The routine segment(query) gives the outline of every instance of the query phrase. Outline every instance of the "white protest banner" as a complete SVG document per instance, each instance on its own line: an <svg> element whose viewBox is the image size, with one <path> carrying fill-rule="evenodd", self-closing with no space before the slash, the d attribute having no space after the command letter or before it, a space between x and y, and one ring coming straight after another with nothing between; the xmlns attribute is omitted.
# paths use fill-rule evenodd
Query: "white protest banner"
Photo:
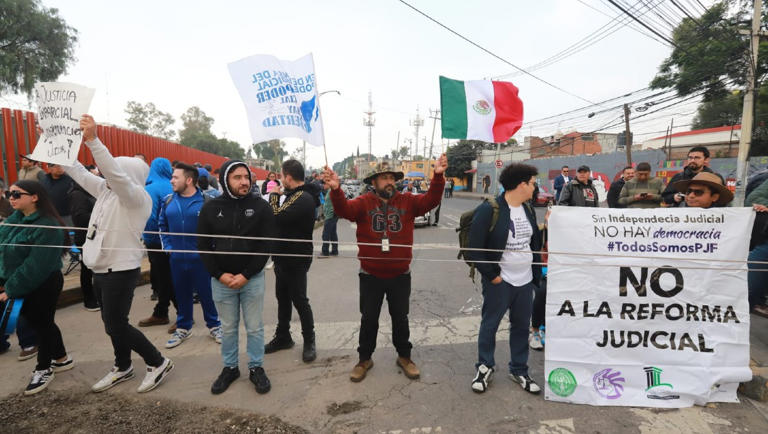
<svg viewBox="0 0 768 434"><path fill-rule="evenodd" d="M683 407L710 402L737 402L737 383L752 379L749 364L749 312L747 296L747 268L745 262L713 262L717 260L746 261L754 212L748 208L694 208L624 209L555 207L549 220L549 259L546 314L545 396L548 400L597 405L659 407ZM563 252L583 255L557 254Z"/></svg>
<svg viewBox="0 0 768 434"><path fill-rule="evenodd" d="M43 82L35 85L35 97L38 109L37 120L42 129L42 133L34 150L31 157L37 161L72 166L78 155L82 139L79 123L81 116L87 113L95 91L77 84L58 82Z"/></svg>
<svg viewBox="0 0 768 434"><path fill-rule="evenodd" d="M269 55L256 55L228 64L230 74L246 108L253 143L288 137L300 138L315 146L324 146L324 140L322 120L320 113L313 59L313 55L309 54L295 61L285 61Z"/></svg>

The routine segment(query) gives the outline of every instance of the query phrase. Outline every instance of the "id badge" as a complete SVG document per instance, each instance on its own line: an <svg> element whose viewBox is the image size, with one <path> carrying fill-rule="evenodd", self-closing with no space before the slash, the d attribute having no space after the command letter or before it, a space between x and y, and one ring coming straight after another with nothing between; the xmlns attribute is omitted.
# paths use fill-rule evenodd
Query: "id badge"
<svg viewBox="0 0 768 434"><path fill-rule="evenodd" d="M390 250L389 238L385 237L383 238L382 239L382 245L381 243L382 252L389 252Z"/></svg>
<svg viewBox="0 0 768 434"><path fill-rule="evenodd" d="M88 228L87 235L86 234L87 239L92 240L95 238L97 229L98 227L95 223Z"/></svg>

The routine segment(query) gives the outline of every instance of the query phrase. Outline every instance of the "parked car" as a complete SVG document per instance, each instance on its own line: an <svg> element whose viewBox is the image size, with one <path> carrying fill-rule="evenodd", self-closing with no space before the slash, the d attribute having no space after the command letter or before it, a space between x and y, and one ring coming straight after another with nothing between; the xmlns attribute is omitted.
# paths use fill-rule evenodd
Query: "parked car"
<svg viewBox="0 0 768 434"><path fill-rule="evenodd" d="M547 191L546 187L542 186L539 186L539 194L533 206L549 206L550 204L554 205L554 195Z"/></svg>

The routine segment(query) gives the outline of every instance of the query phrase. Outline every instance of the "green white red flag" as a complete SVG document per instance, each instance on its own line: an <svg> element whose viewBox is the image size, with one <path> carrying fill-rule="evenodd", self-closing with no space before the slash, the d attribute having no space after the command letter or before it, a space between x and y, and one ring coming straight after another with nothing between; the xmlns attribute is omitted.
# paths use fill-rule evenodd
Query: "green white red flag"
<svg viewBox="0 0 768 434"><path fill-rule="evenodd" d="M523 121L523 104L518 95L518 88L511 83L499 81L481 80L459 81L440 76L442 138L477 140L495 143L506 142L521 128Z"/></svg>

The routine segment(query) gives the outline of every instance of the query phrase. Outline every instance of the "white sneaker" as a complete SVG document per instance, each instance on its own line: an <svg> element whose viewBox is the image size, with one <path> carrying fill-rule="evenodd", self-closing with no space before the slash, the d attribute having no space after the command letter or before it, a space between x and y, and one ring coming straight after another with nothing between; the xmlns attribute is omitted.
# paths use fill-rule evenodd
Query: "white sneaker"
<svg viewBox="0 0 768 434"><path fill-rule="evenodd" d="M25 395L32 395L45 390L53 379L55 374L52 368L45 370L35 370L29 383L24 392Z"/></svg>
<svg viewBox="0 0 768 434"><path fill-rule="evenodd" d="M188 339L192 334L191 330L182 329L178 327L172 335L170 339L166 342L165 347L169 349L179 346L182 342Z"/></svg>
<svg viewBox="0 0 768 434"><path fill-rule="evenodd" d="M122 382L129 380L134 377L134 371L132 366L124 371L119 371L117 367L113 367L111 371L94 385L92 387L92 392L101 392L107 390L116 385Z"/></svg>
<svg viewBox="0 0 768 434"><path fill-rule="evenodd" d="M166 378L168 373L173 369L174 365L172 361L168 358L164 358L163 363L157 367L147 367L147 374L138 389L137 389L139 393L149 392L155 388Z"/></svg>
<svg viewBox="0 0 768 434"><path fill-rule="evenodd" d="M472 390L477 393L482 393L486 391L488 387L492 377L493 372L494 372L493 368L490 368L483 364L482 364L477 368L477 373L471 384Z"/></svg>
<svg viewBox="0 0 768 434"><path fill-rule="evenodd" d="M517 375L510 373L509 378L513 381L519 384L526 391L530 393L535 394L539 393L541 389L529 375Z"/></svg>
<svg viewBox="0 0 768 434"><path fill-rule="evenodd" d="M274 262L270 260L267 264L266 263L265 269L269 270L274 268Z"/></svg>
<svg viewBox="0 0 768 434"><path fill-rule="evenodd" d="M223 334L222 330L220 326L218 326L209 329L209 334L212 339L217 343L220 344L222 343L222 338Z"/></svg>
<svg viewBox="0 0 768 434"><path fill-rule="evenodd" d="M538 331L534 332L532 332L529 338L529 347L534 350L540 351L543 350L544 346L540 335Z"/></svg>

